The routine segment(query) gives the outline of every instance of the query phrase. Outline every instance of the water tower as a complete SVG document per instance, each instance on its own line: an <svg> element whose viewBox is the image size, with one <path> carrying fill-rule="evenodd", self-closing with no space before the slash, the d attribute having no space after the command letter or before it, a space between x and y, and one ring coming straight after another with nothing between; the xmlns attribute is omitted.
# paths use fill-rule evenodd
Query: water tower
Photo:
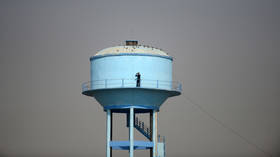
<svg viewBox="0 0 280 157"><path fill-rule="evenodd" d="M124 46L109 47L100 51L90 58L90 69L91 81L87 82L82 85L82 94L93 97L103 106L104 110L107 114L107 136L106 153L107 157L112 157L112 150L129 150L129 156L133 157L134 150L141 149L149 149L151 157L165 157L165 140L160 140L158 134L157 117L160 107L168 97L176 96L181 94L181 84L172 80L172 64L173 58L166 53L159 49L149 46L138 45L138 42L129 40ZM118 114L126 114L127 126L129 129L129 141L112 141L113 133L112 125L113 121L113 113ZM134 140L134 128L146 137L147 141L138 141ZM149 117L149 121L147 126L139 117L139 115L144 113L148 113Z"/></svg>

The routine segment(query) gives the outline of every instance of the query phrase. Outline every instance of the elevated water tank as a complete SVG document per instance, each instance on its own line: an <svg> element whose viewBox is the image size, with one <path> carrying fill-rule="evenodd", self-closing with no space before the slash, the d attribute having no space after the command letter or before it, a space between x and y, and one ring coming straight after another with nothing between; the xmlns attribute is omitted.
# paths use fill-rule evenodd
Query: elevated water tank
<svg viewBox="0 0 280 157"><path fill-rule="evenodd" d="M181 84L172 80L172 64L173 58L160 49L149 46L138 45L138 41L126 41L125 46L116 46L107 48L100 51L90 58L91 70L91 81L87 82L83 84L83 94L94 97L105 109L119 109L128 108L132 106L135 108L146 109L154 109L159 110L160 105L169 97L179 95L181 91ZM138 73L140 74L139 84L137 87L137 79L135 75Z"/></svg>

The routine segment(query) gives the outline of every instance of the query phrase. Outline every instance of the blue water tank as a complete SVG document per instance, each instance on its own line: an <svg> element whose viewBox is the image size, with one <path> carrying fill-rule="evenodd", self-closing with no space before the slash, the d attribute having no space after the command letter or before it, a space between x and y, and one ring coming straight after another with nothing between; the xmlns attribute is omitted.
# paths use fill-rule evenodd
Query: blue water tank
<svg viewBox="0 0 280 157"><path fill-rule="evenodd" d="M134 105L134 108L145 109L159 109L160 105L169 97L173 96L180 95L181 91L181 84L172 80L172 64L173 58L163 51L159 49L149 46L138 45L136 41L127 41L125 46L121 46L109 47L98 52L90 58L91 68L91 80L83 84L83 94L94 97L105 109L119 109L128 108ZM140 74L140 78L135 76L138 72Z"/></svg>

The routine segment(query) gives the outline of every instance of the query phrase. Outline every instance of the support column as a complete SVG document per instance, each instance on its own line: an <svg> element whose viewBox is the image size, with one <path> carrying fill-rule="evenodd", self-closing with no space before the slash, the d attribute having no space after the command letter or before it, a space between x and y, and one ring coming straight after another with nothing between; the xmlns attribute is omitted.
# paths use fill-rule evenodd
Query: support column
<svg viewBox="0 0 280 157"><path fill-rule="evenodd" d="M149 114L149 119L150 123L149 128L150 126L150 133L151 137L150 135L150 141L153 141L153 110L151 110ZM153 148L151 148L150 151L150 157L153 157Z"/></svg>
<svg viewBox="0 0 280 157"><path fill-rule="evenodd" d="M134 151L134 131L133 133L134 129L134 109L132 106L130 109L130 124L129 133L130 137L129 135L130 143L130 149L129 153L130 155L128 156L133 157Z"/></svg>
<svg viewBox="0 0 280 157"><path fill-rule="evenodd" d="M156 157L158 156L158 112L155 112L155 139L156 143L155 148L155 153Z"/></svg>
<svg viewBox="0 0 280 157"><path fill-rule="evenodd" d="M111 117L110 122L111 120L110 129L111 127L110 132L110 141L113 141L113 110L111 110L111 115L110 119ZM110 157L112 157L112 147L110 147Z"/></svg>
<svg viewBox="0 0 280 157"><path fill-rule="evenodd" d="M111 135L111 111L109 108L107 111L107 136L106 151L106 157L110 157L111 153L110 145Z"/></svg>
<svg viewBox="0 0 280 157"><path fill-rule="evenodd" d="M156 157L157 155L157 141L158 143L157 136L157 114L156 110L153 110L153 156Z"/></svg>

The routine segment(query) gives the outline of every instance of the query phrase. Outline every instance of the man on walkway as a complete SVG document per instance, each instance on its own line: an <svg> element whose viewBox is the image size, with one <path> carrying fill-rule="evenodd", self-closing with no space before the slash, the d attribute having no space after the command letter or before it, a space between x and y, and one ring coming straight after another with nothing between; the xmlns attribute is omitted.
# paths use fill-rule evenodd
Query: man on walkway
<svg viewBox="0 0 280 157"><path fill-rule="evenodd" d="M136 78L136 87L140 87L141 76L139 72L137 72L135 76Z"/></svg>

